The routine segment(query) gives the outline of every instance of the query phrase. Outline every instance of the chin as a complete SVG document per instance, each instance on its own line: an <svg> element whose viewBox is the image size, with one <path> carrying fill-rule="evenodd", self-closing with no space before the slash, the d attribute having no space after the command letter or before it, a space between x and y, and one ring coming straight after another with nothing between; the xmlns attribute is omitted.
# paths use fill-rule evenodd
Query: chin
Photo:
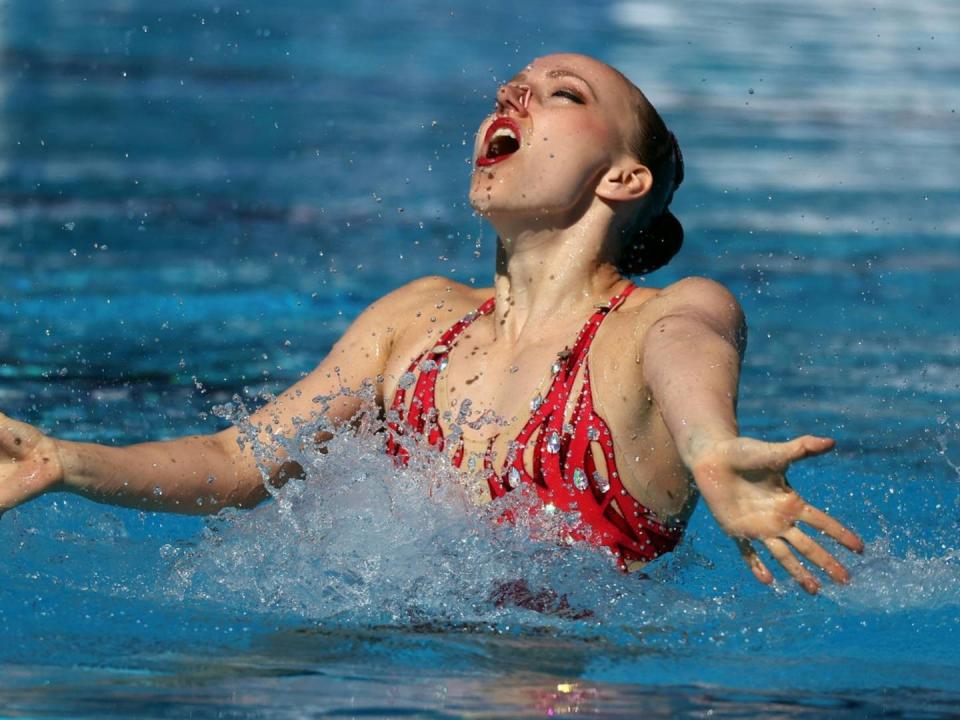
<svg viewBox="0 0 960 720"><path fill-rule="evenodd" d="M471 193L470 199L470 203L476 213L488 220L492 220L498 217L516 216L517 212L517 208L510 208L501 202L497 202L496 198L491 196L486 192L482 191L477 193Z"/></svg>
<svg viewBox="0 0 960 720"><path fill-rule="evenodd" d="M491 167L475 167L470 180L469 200L472 207L480 214L486 216L493 212L515 210L519 192L510 188L516 182L510 182L511 178L510 172L504 176L498 166Z"/></svg>
<svg viewBox="0 0 960 720"><path fill-rule="evenodd" d="M484 186L481 178L474 176L469 193L469 201L474 210L481 215L488 216L491 211L495 211L499 205L493 191Z"/></svg>
<svg viewBox="0 0 960 720"><path fill-rule="evenodd" d="M484 197L485 198L478 198L471 194L470 203L474 211L478 214L485 217L489 216L489 214L492 208L490 201Z"/></svg>

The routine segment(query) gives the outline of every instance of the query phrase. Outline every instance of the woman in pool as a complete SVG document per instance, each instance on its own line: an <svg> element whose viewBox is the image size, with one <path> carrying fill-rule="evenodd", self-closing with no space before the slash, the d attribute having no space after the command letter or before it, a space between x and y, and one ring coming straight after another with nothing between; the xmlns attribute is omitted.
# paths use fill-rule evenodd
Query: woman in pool
<svg viewBox="0 0 960 720"><path fill-rule="evenodd" d="M325 410L328 421L347 424L362 407L358 395L338 391L372 382L389 423L387 451L403 461L414 438L446 451L481 497L490 500L518 487L536 490L543 505L581 513L567 537L606 546L624 569L632 569L675 547L699 493L761 583L774 579L756 551L761 545L809 592L817 592L820 582L797 555L841 583L849 578L842 564L798 526L801 521L859 553L862 540L831 517L806 503L785 481L789 464L830 450L833 441L808 435L775 444L739 436L735 408L745 325L737 301L720 284L692 277L662 289L635 287L625 276L659 268L679 249L683 230L667 208L684 172L676 140L641 92L613 68L585 56L562 54L539 58L498 91L495 111L478 130L470 192L472 206L496 228L498 239L494 288L477 289L437 277L420 279L385 296L360 315L317 369L253 415L251 421L288 437L317 410L313 397L336 396ZM0 512L48 491L70 491L98 501L146 509L191 513L255 505L268 496L250 443L238 444L240 429L118 448L58 440L0 414ZM300 466L281 457L267 470L274 485L301 472Z"/></svg>

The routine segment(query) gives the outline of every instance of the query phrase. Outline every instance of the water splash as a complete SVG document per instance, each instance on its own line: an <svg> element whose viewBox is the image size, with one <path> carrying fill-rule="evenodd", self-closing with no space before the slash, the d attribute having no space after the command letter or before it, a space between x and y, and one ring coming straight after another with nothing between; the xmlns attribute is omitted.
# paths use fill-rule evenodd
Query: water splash
<svg viewBox="0 0 960 720"><path fill-rule="evenodd" d="M626 647L775 646L810 640L835 611L851 623L858 615L919 610L937 611L956 605L960 583L960 557L951 548L927 557L911 551L895 555L888 535L872 542L865 557L849 562L856 581L849 587L827 586L818 603L804 597L785 579L771 592L744 580L739 562L705 549L695 536L641 573L622 575L606 551L586 545L567 546L563 530L574 518L534 511L539 504L534 493L513 492L491 504L475 506L471 480L451 465L447 456L402 437L411 460L399 468L383 451L385 427L371 410L369 388L365 408L350 425L336 430L317 420L301 423L296 435L285 439L268 428L252 426L241 401L219 411L243 429L244 442L251 443L265 471L279 449L304 467L305 477L271 491L274 500L252 511L227 511L210 520L195 545L164 548L170 570L164 591L173 598L213 602L232 611L272 614L302 622L360 628L375 626L433 627L482 626L495 629L561 627L568 636L601 632L606 641ZM765 629L777 628L785 606L804 620L795 630L764 634ZM313 440L320 431L334 434L322 451ZM515 521L502 522L508 512Z"/></svg>
<svg viewBox="0 0 960 720"><path fill-rule="evenodd" d="M171 563L174 594L213 600L232 608L286 613L316 621L335 621L360 626L375 624L462 623L508 624L517 621L598 620L606 615L601 606L635 593L639 578L624 578L608 553L584 545L571 548L558 540L571 518L537 511L536 493L515 492L496 502L477 507L471 500L470 480L453 467L446 456L403 437L411 461L401 468L383 453L384 427L366 410L358 416L360 430L331 428L318 421L303 423L293 438L270 436L285 454L302 465L306 476L271 491L274 501L249 512L226 511L210 521L195 548L166 548ZM251 444L265 472L278 450L261 440L268 429L252 426L241 402L222 409L243 431L243 442ZM312 440L320 431L334 432L322 452ZM604 602L598 603L596 587L604 588ZM514 522L502 522L507 512Z"/></svg>
<svg viewBox="0 0 960 720"><path fill-rule="evenodd" d="M930 557L908 550L903 558L896 556L891 550L889 540L884 538L870 545L864 558L854 568L857 580L850 588L826 587L825 594L842 606L855 610L868 610L892 613L914 609L937 610L960 606L960 554L954 549L946 548L943 555Z"/></svg>

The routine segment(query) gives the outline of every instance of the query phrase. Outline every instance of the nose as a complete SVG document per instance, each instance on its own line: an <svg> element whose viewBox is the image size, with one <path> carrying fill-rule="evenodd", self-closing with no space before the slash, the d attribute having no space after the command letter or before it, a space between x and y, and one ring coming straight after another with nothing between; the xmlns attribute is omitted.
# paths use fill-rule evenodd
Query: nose
<svg viewBox="0 0 960 720"><path fill-rule="evenodd" d="M498 113L504 113L512 109L515 112L521 117L525 117L528 113L527 109L529 105L531 90L529 86L514 84L507 84L500 87L497 92L496 109Z"/></svg>

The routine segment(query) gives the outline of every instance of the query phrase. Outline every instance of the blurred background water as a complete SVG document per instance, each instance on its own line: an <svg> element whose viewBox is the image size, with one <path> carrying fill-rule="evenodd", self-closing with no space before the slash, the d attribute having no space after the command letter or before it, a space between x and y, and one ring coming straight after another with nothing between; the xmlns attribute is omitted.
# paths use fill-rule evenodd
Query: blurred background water
<svg viewBox="0 0 960 720"><path fill-rule="evenodd" d="M782 581L774 592L755 586L705 511L698 511L681 551L651 567L648 580L621 577L588 553L556 554L468 516L453 495L417 502L443 469L393 470L369 437L339 439L309 483L252 512L208 521L105 508L73 497L48 497L3 516L0 529L4 582L0 584L0 712L23 717L112 717L528 716L565 713L610 716L944 716L960 711L958 608L960 604L960 327L956 315L960 274L960 127L960 7L948 0L733 1L323 2L205 3L183 0L0 0L0 409L62 437L119 443L216 430L239 408L309 372L360 309L384 292L426 272L489 284L494 238L465 203L472 137L500 82L537 55L564 49L592 54L617 66L643 88L680 138L689 172L673 206L687 229L687 244L672 264L644 281L658 286L692 273L714 277L741 297L752 332L742 385L741 424L746 433L774 439L808 431L838 438L836 453L798 468L792 479L806 496L857 527L870 543L851 584L808 599ZM499 580L518 577L565 595L587 618L499 607L489 593Z"/></svg>

